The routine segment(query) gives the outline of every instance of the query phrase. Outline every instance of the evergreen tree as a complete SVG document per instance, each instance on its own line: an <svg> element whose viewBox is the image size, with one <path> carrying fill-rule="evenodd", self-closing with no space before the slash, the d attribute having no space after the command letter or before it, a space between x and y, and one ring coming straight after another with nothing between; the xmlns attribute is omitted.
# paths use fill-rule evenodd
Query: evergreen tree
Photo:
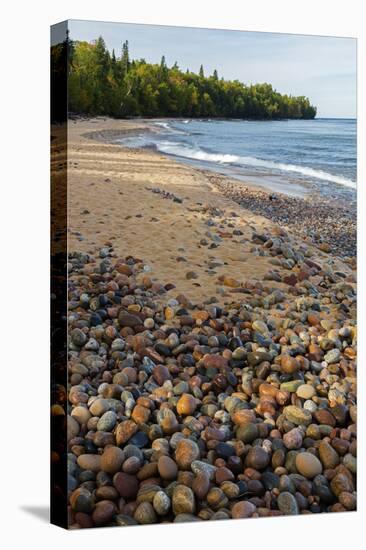
<svg viewBox="0 0 366 550"><path fill-rule="evenodd" d="M115 51L113 48L112 52L111 61L111 66L113 75L117 74L116 73L117 62L116 61Z"/></svg>
<svg viewBox="0 0 366 550"><path fill-rule="evenodd" d="M128 40L127 40L123 43L122 50L121 65L123 74L129 73L128 72L130 67L129 48Z"/></svg>
<svg viewBox="0 0 366 550"><path fill-rule="evenodd" d="M159 64L147 63L145 59L130 60L128 40L123 43L121 58L116 58L114 50L110 56L103 39L99 37L94 43L65 41L64 50L69 52L70 69L68 77L69 111L95 115L100 114L117 117L134 116L156 116L219 117L261 119L297 118L310 119L315 117L316 109L305 96L295 97L279 94L270 84L264 83L247 86L237 80L232 81L219 78L216 69L210 77L205 77L202 64L198 75L187 70L183 73L176 62L169 68L163 55ZM53 48L53 58L63 55L61 49Z"/></svg>

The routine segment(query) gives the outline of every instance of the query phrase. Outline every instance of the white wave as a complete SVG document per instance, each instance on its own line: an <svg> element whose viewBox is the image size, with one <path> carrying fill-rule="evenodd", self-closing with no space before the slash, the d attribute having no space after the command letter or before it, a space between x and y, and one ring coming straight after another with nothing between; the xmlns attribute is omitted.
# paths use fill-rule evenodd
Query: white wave
<svg viewBox="0 0 366 550"><path fill-rule="evenodd" d="M352 188L356 188L356 182L344 177L331 174L322 170L317 170L309 167L283 163L279 163L253 157L242 156L227 154L209 153L202 150L169 142L162 142L157 144L157 148L162 152L178 156L185 158L221 164L240 164L244 166L250 166L260 168L266 168L270 169L296 173L309 177L324 181L335 183Z"/></svg>
<svg viewBox="0 0 366 550"><path fill-rule="evenodd" d="M177 144L169 142L162 142L157 144L157 148L162 152L190 159L201 160L210 162L221 163L231 163L238 162L240 157L235 155L225 154L214 154L208 153L199 149L194 149L190 147Z"/></svg>
<svg viewBox="0 0 366 550"><path fill-rule="evenodd" d="M155 120L154 125L164 129L165 130L169 131L169 133L179 134L186 135L188 132L184 130L180 130L174 127L173 128L169 122L157 121L156 121Z"/></svg>
<svg viewBox="0 0 366 550"><path fill-rule="evenodd" d="M322 170L317 170L309 167L296 165L292 164L278 163L255 158L256 157L240 157L242 163L252 166L262 167L284 171L297 173L309 177L324 181L327 181L356 189L356 182L342 176L335 175Z"/></svg>
<svg viewBox="0 0 366 550"><path fill-rule="evenodd" d="M154 122L155 125L162 127L166 129L171 129L168 123L166 122Z"/></svg>

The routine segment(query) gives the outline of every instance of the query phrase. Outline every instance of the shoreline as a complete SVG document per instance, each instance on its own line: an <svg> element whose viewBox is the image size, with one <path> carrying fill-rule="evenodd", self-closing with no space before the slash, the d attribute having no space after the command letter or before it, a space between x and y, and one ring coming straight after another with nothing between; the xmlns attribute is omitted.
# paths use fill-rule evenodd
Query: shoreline
<svg viewBox="0 0 366 550"><path fill-rule="evenodd" d="M133 149L110 143L107 138L123 131L132 132L144 130L147 126L142 121L93 120L73 121L69 124L68 154L69 176L69 250L94 254L95 250L109 243L118 255L129 255L144 259L148 271L153 278L173 285L194 302L211 301L221 304L230 303L241 288L272 277L273 285L281 289L287 288L286 278L289 266L274 266L275 258L268 252L259 251L253 241L253 235L260 234L274 235L283 233L292 247L303 249L321 265L325 263L353 280L355 276L355 258L347 258L346 244L353 241L354 223L344 235L345 245L340 240L345 225L338 210L326 204L311 218L303 215L305 207L310 212L314 204L305 199L294 199L277 193L274 201L272 194L258 187L248 187L229 178L176 161L158 152L145 149ZM232 280L233 287L223 283L225 277ZM283 213L289 212L291 220L283 220Z"/></svg>
<svg viewBox="0 0 366 550"><path fill-rule="evenodd" d="M308 242L280 224L255 212L264 201L268 206L270 193L252 189L245 191L246 209L240 203L237 181L201 171L151 151L129 149L85 137L95 123L88 121L69 124L68 165L68 459L70 519L71 529L107 525L130 525L354 511L357 507L357 374L356 277L354 261L344 261L317 243ZM136 130L138 125L98 120L98 132ZM55 171L64 169L55 156Z"/></svg>
<svg viewBox="0 0 366 550"><path fill-rule="evenodd" d="M158 153L181 163L190 165L194 168L216 173L234 180L242 182L251 187L255 187L272 192L275 192L290 196L303 197L309 194L314 194L330 199L329 194L322 192L322 187L315 183L301 179L294 170L292 177L290 174L260 174L242 173L233 171L234 166L228 166L217 163L211 163L206 161L165 152L157 150ZM138 124L139 127L132 131L127 129L122 131L114 130L109 131L107 130L102 133L101 139L112 144L118 144L123 147L142 149L138 146L129 147L121 143L116 142L114 138L119 136L123 138L125 135L151 133L159 134L163 131L162 128L164 121L169 122L183 121L186 119L165 118L150 118L152 119L140 118L127 121ZM342 201L346 204L356 202L356 196L352 196L352 192L357 193L357 184L351 182L353 186L334 182L338 190L336 199ZM219 120L232 122L232 119L221 119ZM207 123L217 119L207 119ZM155 147L151 147L151 150L156 151ZM94 139L90 133L90 138ZM98 135L94 138L98 139ZM347 196L347 192L351 193Z"/></svg>
<svg viewBox="0 0 366 550"><path fill-rule="evenodd" d="M358 214L349 207L349 202L338 198L334 200L308 188L302 181L303 192L291 193L291 188L286 192L280 191L274 182L272 189L268 184L245 181L244 177L236 178L231 175L220 172L215 167L211 168L200 167L183 159L157 151L153 149L148 149L153 153L189 167L204 175L210 183L224 195L244 208L286 227L298 237L313 244L323 246L325 252L332 252L343 258L354 258L356 254L356 244L357 224L354 218ZM153 121L161 119L135 119L127 121L135 128L113 129L106 129L102 131L92 131L83 135L84 137L117 146L124 150L133 150L143 153L146 149L137 147L131 148L115 142L114 137L124 135L136 135L147 132L159 133L159 128L153 125ZM103 121L111 120L107 118Z"/></svg>

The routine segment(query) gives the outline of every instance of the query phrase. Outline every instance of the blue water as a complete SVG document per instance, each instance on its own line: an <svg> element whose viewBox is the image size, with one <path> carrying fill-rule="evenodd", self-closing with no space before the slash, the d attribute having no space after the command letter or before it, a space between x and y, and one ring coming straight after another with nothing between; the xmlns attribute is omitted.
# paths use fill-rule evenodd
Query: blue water
<svg viewBox="0 0 366 550"><path fill-rule="evenodd" d="M179 160L230 175L239 179L270 187L291 194L309 193L313 189L330 196L355 197L356 191L356 121L352 119L316 119L310 120L254 121L210 120L157 120L152 123L156 131L118 140L125 145L135 147L152 147L164 154L172 156Z"/></svg>

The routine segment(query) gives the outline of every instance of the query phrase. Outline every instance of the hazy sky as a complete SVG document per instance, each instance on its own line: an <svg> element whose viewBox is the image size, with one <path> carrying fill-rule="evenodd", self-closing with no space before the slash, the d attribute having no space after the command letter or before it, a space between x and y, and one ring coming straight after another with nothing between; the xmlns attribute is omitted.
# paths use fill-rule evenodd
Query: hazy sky
<svg viewBox="0 0 366 550"><path fill-rule="evenodd" d="M188 28L69 20L70 37L75 40L91 41L102 35L109 50L115 49L116 55L120 56L122 44L127 38L129 42L131 58L145 58L148 62L158 63L164 54L169 67L176 61L181 69L197 72L202 62L206 76L217 69L219 76L228 79L237 79L247 84L263 82L269 82L281 93L308 96L312 104L318 107L318 117L356 117L356 40L352 38L339 38L315 36Z"/></svg>

